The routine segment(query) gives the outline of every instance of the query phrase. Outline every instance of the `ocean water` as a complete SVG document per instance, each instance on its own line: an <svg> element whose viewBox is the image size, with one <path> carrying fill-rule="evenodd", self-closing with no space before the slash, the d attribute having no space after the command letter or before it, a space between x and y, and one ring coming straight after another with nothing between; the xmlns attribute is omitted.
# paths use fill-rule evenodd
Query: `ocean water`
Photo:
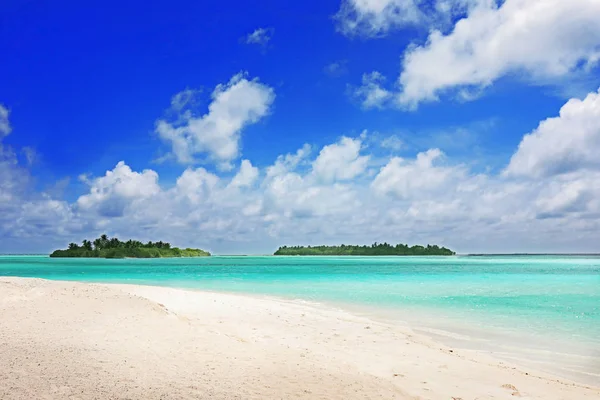
<svg viewBox="0 0 600 400"><path fill-rule="evenodd" d="M93 282L141 284L271 296L333 305L384 320L407 324L416 330L454 346L486 351L506 360L600 386L600 256L468 256L446 257L299 257L251 256L184 259L137 259L115 260L93 259L53 259L42 256L0 256L0 276L13 276Z"/></svg>

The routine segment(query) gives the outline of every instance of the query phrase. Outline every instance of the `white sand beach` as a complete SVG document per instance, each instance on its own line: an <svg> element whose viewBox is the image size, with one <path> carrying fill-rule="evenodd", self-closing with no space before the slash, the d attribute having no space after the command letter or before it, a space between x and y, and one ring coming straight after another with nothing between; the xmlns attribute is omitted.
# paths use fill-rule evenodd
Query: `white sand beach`
<svg viewBox="0 0 600 400"><path fill-rule="evenodd" d="M600 399L600 389L537 373L526 368L511 365L474 351L451 349L406 328L380 322L328 307L246 296L142 286L91 284L19 278L0 278L0 399L270 399L463 399L562 399L569 400Z"/></svg>

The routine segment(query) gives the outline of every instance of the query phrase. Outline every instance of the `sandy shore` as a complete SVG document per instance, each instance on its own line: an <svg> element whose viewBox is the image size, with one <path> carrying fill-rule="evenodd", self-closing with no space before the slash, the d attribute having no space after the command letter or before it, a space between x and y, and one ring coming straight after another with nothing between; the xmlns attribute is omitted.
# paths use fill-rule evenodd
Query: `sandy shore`
<svg viewBox="0 0 600 400"><path fill-rule="evenodd" d="M318 399L514 399L600 399L600 389L545 376L489 358L481 353L450 349L401 327L379 323L338 310L290 302L234 295L196 292L167 288L58 282L19 278L0 278L0 399L284 399L295 398Z"/></svg>

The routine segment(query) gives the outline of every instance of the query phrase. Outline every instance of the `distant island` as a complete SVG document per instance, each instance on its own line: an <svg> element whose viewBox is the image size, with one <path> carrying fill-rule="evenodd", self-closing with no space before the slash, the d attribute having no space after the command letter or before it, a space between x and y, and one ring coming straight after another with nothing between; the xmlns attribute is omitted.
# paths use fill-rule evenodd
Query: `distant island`
<svg viewBox="0 0 600 400"><path fill-rule="evenodd" d="M361 246L357 245L324 246L284 246L279 248L273 255L298 256L307 255L322 256L330 255L341 256L451 256L456 254L454 251L437 245L426 245L428 246L415 245L411 247L405 244L391 245L387 243L375 243L370 246L365 245Z"/></svg>
<svg viewBox="0 0 600 400"><path fill-rule="evenodd" d="M74 257L97 258L162 258L185 257L201 257L210 256L210 253L203 250L190 248L182 249L175 247L171 247L170 243L160 241L143 243L136 240L121 241L117 238L110 238L106 235L103 235L92 242L84 239L81 246L75 243L70 243L67 250L55 250L49 257L64 258Z"/></svg>

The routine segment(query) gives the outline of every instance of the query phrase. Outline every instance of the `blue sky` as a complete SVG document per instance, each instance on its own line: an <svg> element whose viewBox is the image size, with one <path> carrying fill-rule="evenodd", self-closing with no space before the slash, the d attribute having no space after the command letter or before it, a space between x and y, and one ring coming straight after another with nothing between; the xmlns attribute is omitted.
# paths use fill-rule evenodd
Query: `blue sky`
<svg viewBox="0 0 600 400"><path fill-rule="evenodd" d="M596 251L600 214L597 152L600 148L600 68L599 4L592 0L575 0L567 5L558 0L361 0L282 2L171 2L107 1L94 5L68 1L7 1L0 16L0 228L0 252L37 252L102 233L205 247L219 253L269 253L280 244L301 244L379 241L444 244L463 252L504 251Z"/></svg>

